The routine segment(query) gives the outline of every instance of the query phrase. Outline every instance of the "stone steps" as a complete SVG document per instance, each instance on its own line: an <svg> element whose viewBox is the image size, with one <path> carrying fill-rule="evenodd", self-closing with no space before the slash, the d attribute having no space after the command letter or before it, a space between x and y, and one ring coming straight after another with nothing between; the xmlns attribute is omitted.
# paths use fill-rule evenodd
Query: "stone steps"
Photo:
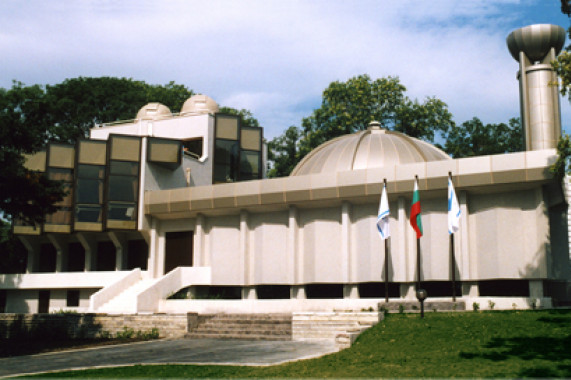
<svg viewBox="0 0 571 380"><path fill-rule="evenodd" d="M219 314L215 315L202 315L201 320L196 327L190 329L186 336L188 338L235 339L256 340L291 340L292 334L292 319L291 315L277 314Z"/></svg>

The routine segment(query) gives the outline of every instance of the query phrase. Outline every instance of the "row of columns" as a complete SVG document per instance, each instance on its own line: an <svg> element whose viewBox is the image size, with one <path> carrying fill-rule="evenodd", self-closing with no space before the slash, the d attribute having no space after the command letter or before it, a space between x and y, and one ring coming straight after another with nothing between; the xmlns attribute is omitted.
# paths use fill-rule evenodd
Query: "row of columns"
<svg viewBox="0 0 571 380"><path fill-rule="evenodd" d="M303 283L304 275L304 264L303 251L300 245L303 240L303 229L300 229L299 210L295 205L291 205L288 210L287 243L287 261L285 270L292 271L293 284L289 296L294 299L303 299L307 297ZM344 298L354 299L359 297L357 278L358 257L351 250L351 230L352 204L345 200L341 205L341 261L344 287L343 294ZM400 284L400 298L411 299L416 298L415 291L416 253L412 254L415 249L410 249L408 239L410 233L406 213L407 203L405 197L398 197L397 202L397 217L398 229L403 232L390 239L397 239L401 252L392 254L405 254L405 271L410 282ZM240 280L243 285L242 298L247 299L255 299L255 267L254 258L250 251L249 240L248 212L243 209L240 213L238 250L240 259L239 264L242 269ZM477 278L477 257L469 253L469 236L467 195L464 191L459 193L459 201L462 214L461 228L457 235L456 260L459 266L463 278ZM207 244L207 238L204 230L206 221L204 215L198 214L195 225L194 260L195 266L209 266L210 262ZM457 281L462 281L462 295L474 297L478 296L477 281L464 281L460 277ZM158 254L155 263L158 273L162 273L160 268L164 261L164 243L159 241L158 246L163 248L157 250ZM156 225L154 225L155 239L165 239L156 233Z"/></svg>

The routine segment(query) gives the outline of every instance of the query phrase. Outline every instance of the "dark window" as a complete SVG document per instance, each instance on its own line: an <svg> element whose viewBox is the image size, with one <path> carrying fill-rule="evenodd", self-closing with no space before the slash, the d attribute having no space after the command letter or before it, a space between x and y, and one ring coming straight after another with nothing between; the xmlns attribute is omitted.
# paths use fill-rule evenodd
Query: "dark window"
<svg viewBox="0 0 571 380"><path fill-rule="evenodd" d="M6 312L7 296L7 291L5 290L0 289L0 313L4 313Z"/></svg>
<svg viewBox="0 0 571 380"><path fill-rule="evenodd" d="M529 284L527 280L489 280L487 281L482 281L478 282L480 296L502 296L525 297L529 297Z"/></svg>
<svg viewBox="0 0 571 380"><path fill-rule="evenodd" d="M343 298L343 284L310 284L305 287L308 299L330 299Z"/></svg>
<svg viewBox="0 0 571 380"><path fill-rule="evenodd" d="M240 159L240 180L246 180L257 179L261 178L260 175L260 153L252 151L242 151Z"/></svg>
<svg viewBox="0 0 571 380"><path fill-rule="evenodd" d="M203 139L201 138L197 138L199 139L195 139L183 141L183 151L188 154L195 157L196 158L200 158L203 154Z"/></svg>
<svg viewBox="0 0 571 380"><path fill-rule="evenodd" d="M138 191L139 191L139 162L120 161L112 160L110 164L110 174L108 180L108 195L107 218L108 221L134 222L137 220ZM136 229L135 223L113 225L114 228Z"/></svg>
<svg viewBox="0 0 571 380"><path fill-rule="evenodd" d="M128 250L127 269L139 268L142 270L147 270L148 256L148 245L144 239L137 240L128 240Z"/></svg>
<svg viewBox="0 0 571 380"><path fill-rule="evenodd" d="M46 273L55 272L56 268L57 252L54 246L50 244L42 244L40 248L39 267L39 272Z"/></svg>
<svg viewBox="0 0 571 380"><path fill-rule="evenodd" d="M193 254L193 231L183 231L181 232L166 232L165 257L165 274L179 266L192 266L193 262L192 258Z"/></svg>
<svg viewBox="0 0 571 380"><path fill-rule="evenodd" d="M116 264L116 250L114 244L109 241L104 242L99 242L97 248L97 256L96 260L97 264L97 271L114 271Z"/></svg>
<svg viewBox="0 0 571 380"><path fill-rule="evenodd" d="M369 283L362 283L358 285L359 293L360 298L385 298L385 282L371 282ZM388 294L390 298L396 298L400 297L400 283L395 283L389 282L388 287Z"/></svg>
<svg viewBox="0 0 571 380"><path fill-rule="evenodd" d="M76 200L75 221L79 222L102 223L103 188L105 171L104 166L98 165L90 165L80 164L78 166L76 192Z"/></svg>
<svg viewBox="0 0 571 380"><path fill-rule="evenodd" d="M290 285L260 285L256 287L256 291L258 299L290 299Z"/></svg>
<svg viewBox="0 0 571 380"><path fill-rule="evenodd" d="M112 160L110 166L110 174L117 175L138 176L139 162L134 162L120 161Z"/></svg>
<svg viewBox="0 0 571 380"><path fill-rule="evenodd" d="M217 139L215 145L214 172L214 182L216 183L235 182L238 178L237 172L238 166L238 141Z"/></svg>
<svg viewBox="0 0 571 380"><path fill-rule="evenodd" d="M80 272L84 271L85 267L85 251L83 247L80 243L70 243L68 247L68 266L67 270L70 272Z"/></svg>
<svg viewBox="0 0 571 380"><path fill-rule="evenodd" d="M79 305L80 295L80 291L78 290L68 290L67 293L67 299L66 306L69 307L78 307Z"/></svg>
<svg viewBox="0 0 571 380"><path fill-rule="evenodd" d="M38 301L39 299L38 306L38 313L49 313L50 294L50 290L40 290L38 296Z"/></svg>

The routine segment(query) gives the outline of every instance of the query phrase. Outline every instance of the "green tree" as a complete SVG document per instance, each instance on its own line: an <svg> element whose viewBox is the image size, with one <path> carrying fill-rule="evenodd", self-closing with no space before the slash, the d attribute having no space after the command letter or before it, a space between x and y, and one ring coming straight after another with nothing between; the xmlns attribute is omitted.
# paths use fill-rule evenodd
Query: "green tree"
<svg viewBox="0 0 571 380"><path fill-rule="evenodd" d="M472 120L466 121L459 126L453 125L446 135L446 142L443 148L450 155L455 158L523 151L523 146L522 130L519 118L513 118L509 120L508 124L503 123L495 124L484 124L475 116Z"/></svg>
<svg viewBox="0 0 571 380"><path fill-rule="evenodd" d="M184 101L193 95L192 91L181 85L171 82L164 86L160 85L150 85L144 82L126 78L100 77L96 78L86 77L67 79L61 83L46 87L46 97L49 104L49 113L45 116L51 124L50 133L50 140L66 142L73 142L78 138L88 137L90 128L97 124L114 121L134 119L139 109L149 102L159 102L176 111L180 110Z"/></svg>
<svg viewBox="0 0 571 380"><path fill-rule="evenodd" d="M300 141L300 159L316 147L332 138L366 129L371 121L376 120L389 129L403 132L410 136L424 139L432 142L437 132L445 133L452 124L452 116L445 103L438 99L430 97L420 104L417 100L412 100L405 96L406 87L401 84L398 77L390 77L373 80L367 75L358 75L345 82L333 81L323 93L321 108L314 110L312 115L302 120L303 135Z"/></svg>
<svg viewBox="0 0 571 380"><path fill-rule="evenodd" d="M294 126L290 126L283 134L271 140L268 144L268 160L272 163L272 167L268 172L268 177L281 177L289 175L294 168L298 161L299 154L298 141L302 134L298 128Z"/></svg>
<svg viewBox="0 0 571 380"><path fill-rule="evenodd" d="M565 48L560 54L554 62L552 62L552 66L560 78L561 91L562 95L569 95L569 99L571 102L571 43L565 47ZM561 0L561 9L562 13L566 14L571 18L571 4L569 0ZM571 27L569 27L567 31L570 39L571 39Z"/></svg>
<svg viewBox="0 0 571 380"><path fill-rule="evenodd" d="M39 85L25 86L19 82L15 82L10 90L0 89L0 168L0 212L4 218L11 220L15 217L19 217L30 223L43 221L45 215L55 211L54 203L62 199L65 193L59 182L49 180L45 175L27 170L24 166L24 155L33 153L42 148L47 138L48 122L41 116L46 113L48 108L43 90Z"/></svg>

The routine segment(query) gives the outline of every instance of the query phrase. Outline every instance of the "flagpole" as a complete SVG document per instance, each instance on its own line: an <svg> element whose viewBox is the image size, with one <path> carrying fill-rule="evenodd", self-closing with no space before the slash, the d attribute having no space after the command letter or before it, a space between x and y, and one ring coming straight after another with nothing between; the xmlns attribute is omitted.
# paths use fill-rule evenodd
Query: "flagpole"
<svg viewBox="0 0 571 380"><path fill-rule="evenodd" d="M421 287L421 254L420 241L420 237L417 236L417 275L416 294L421 306L421 318L424 318L424 301L426 297L426 293ZM418 176L415 175L415 184L418 185Z"/></svg>
<svg viewBox="0 0 571 380"><path fill-rule="evenodd" d="M385 302L387 303L389 302L388 279L388 272L389 274L388 267L389 262L388 258L389 252L388 238L384 239L385 257L385 274L384 272L385 278ZM384 187L386 190L386 186L387 182L385 177L384 182Z"/></svg>
<svg viewBox="0 0 571 380"><path fill-rule="evenodd" d="M451 256L451 267L452 289L452 299L454 303L456 300L456 290L455 286L456 282L455 269L456 264L455 257L454 233L453 232L449 234L450 236L450 242L451 250L450 248ZM452 174L453 173L449 172L449 176L450 182L452 179Z"/></svg>

